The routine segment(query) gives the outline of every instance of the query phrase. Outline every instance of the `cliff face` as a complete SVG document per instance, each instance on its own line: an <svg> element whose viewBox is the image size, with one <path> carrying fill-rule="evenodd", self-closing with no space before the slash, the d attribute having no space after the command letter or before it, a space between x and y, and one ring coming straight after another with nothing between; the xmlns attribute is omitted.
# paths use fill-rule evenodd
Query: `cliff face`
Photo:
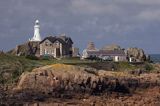
<svg viewBox="0 0 160 106"><path fill-rule="evenodd" d="M19 45L14 49L8 52L9 54L21 56L32 55L39 56L40 52L39 42L26 42L26 43Z"/></svg>

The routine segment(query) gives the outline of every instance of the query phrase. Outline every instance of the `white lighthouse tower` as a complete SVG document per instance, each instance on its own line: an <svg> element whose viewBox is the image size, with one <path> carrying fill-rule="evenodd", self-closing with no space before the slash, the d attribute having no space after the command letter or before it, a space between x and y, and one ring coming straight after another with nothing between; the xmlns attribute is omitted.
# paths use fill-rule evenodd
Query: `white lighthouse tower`
<svg viewBox="0 0 160 106"><path fill-rule="evenodd" d="M41 41L40 31L40 27L39 20L36 20L35 23L34 30L34 34L33 38L29 39L29 41Z"/></svg>

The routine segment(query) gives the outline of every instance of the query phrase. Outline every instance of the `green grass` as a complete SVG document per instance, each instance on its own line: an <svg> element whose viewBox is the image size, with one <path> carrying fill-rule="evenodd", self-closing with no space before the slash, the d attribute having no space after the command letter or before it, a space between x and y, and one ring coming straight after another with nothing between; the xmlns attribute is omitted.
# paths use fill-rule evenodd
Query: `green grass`
<svg viewBox="0 0 160 106"><path fill-rule="evenodd" d="M17 78L25 71L30 71L34 68L40 66L44 65L43 64L37 61L27 59L24 57L20 57L8 55L0 55L0 82L1 84L14 82L19 79ZM7 74L7 76L4 75Z"/></svg>
<svg viewBox="0 0 160 106"><path fill-rule="evenodd" d="M17 81L18 81L19 76L24 72L29 71L33 71L31 70L37 67L53 64L59 63L66 64L79 64L92 63L92 61L83 61L79 59L75 58L67 58L59 60L54 59L48 60L47 59L41 60L35 60L29 59L25 57L20 56L22 57L20 57L11 55L0 55L0 84L8 84L13 83ZM7 77L6 75L7 73Z"/></svg>
<svg viewBox="0 0 160 106"><path fill-rule="evenodd" d="M127 62L119 62L118 64L117 62L118 69L123 70L134 70L140 67L136 66L138 65L134 65Z"/></svg>

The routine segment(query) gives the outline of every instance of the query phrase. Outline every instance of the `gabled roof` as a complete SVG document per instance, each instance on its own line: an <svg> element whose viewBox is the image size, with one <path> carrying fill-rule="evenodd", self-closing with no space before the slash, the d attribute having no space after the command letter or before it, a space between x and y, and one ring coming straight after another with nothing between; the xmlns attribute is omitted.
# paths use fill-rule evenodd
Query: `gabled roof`
<svg viewBox="0 0 160 106"><path fill-rule="evenodd" d="M61 36L56 36L61 39L67 43L70 41L73 45L73 42L71 38L64 35L59 35Z"/></svg>
<svg viewBox="0 0 160 106"><path fill-rule="evenodd" d="M59 42L63 44L67 44L67 43L71 42L72 45L73 43L73 42L70 37L64 36L51 36L44 38L40 43L40 44L44 42L46 40L48 40L53 43L58 40Z"/></svg>

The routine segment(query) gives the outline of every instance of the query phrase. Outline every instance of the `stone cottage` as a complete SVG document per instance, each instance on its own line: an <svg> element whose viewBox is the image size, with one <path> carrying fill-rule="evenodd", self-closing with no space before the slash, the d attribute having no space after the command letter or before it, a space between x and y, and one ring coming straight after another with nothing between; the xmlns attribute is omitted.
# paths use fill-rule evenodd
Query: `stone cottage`
<svg viewBox="0 0 160 106"><path fill-rule="evenodd" d="M72 48L73 42L71 38L64 35L59 35L61 36L50 36L43 39L40 43L40 56L52 56L56 58L63 57L71 57L72 55Z"/></svg>

